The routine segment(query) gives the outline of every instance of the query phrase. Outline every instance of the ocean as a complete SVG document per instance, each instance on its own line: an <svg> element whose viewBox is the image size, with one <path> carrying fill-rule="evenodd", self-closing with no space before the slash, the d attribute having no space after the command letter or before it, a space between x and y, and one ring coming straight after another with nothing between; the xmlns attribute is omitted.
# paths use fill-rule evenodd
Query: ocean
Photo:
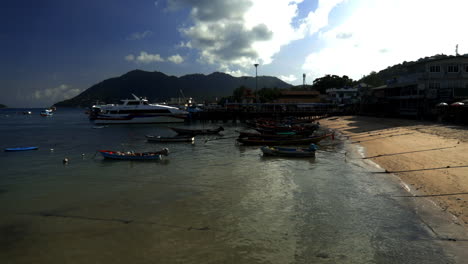
<svg viewBox="0 0 468 264"><path fill-rule="evenodd" d="M167 125L112 125L95 130L82 109L60 109L51 117L39 117L40 109L31 109L33 115L22 115L23 109L2 109L0 113L0 147L38 146L39 150L23 152L0 152L0 263L307 263L452 263L453 259L446 253L416 213L412 201L394 197L406 193L392 177L374 174L380 169L365 162L341 139L327 139L319 144L320 149L314 159L268 158L262 156L259 147L239 146L235 140L238 131L246 129L241 123L205 123L177 124L177 126L215 128L221 125L225 128L221 135L197 136L194 143L148 143L144 135L174 135ZM169 147L170 154L159 161L105 161L96 151L102 149L140 152L158 150ZM69 163L62 162L65 157Z"/></svg>

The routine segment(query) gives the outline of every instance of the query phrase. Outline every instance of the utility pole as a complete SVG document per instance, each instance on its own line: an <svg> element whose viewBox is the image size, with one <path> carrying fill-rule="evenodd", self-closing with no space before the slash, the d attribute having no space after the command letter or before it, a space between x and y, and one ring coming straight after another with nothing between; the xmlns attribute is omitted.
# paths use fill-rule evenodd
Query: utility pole
<svg viewBox="0 0 468 264"><path fill-rule="evenodd" d="M255 79L256 84L255 89L255 93L256 103L258 103L258 98L257 93L258 83L257 78L258 80L257 75L257 68L259 64L257 63L254 64L256 72Z"/></svg>
<svg viewBox="0 0 468 264"><path fill-rule="evenodd" d="M303 73L303 88L305 91L305 81L306 75L307 74Z"/></svg>

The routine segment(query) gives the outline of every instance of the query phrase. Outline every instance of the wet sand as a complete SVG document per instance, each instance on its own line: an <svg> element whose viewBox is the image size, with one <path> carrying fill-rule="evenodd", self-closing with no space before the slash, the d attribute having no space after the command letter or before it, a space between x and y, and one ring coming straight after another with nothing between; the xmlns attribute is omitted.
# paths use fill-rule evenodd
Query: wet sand
<svg viewBox="0 0 468 264"><path fill-rule="evenodd" d="M362 145L365 149L365 159L369 159L381 166L384 170L398 176L409 188L412 195L426 197L434 201L441 209L455 216L453 222L468 228L468 128L459 126L409 120L354 116L343 116L319 120L322 125L335 130L343 137L352 143ZM375 176L384 176L384 172Z"/></svg>

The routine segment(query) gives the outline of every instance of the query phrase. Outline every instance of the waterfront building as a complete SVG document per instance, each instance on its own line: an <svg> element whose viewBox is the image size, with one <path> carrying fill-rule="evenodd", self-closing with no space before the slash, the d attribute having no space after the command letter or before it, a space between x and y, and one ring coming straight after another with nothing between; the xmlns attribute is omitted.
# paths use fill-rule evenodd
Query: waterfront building
<svg viewBox="0 0 468 264"><path fill-rule="evenodd" d="M358 97L359 93L359 89L356 85L356 87L352 87L334 88L326 89L327 99L330 103L341 105L339 104L354 104L358 103L359 99Z"/></svg>
<svg viewBox="0 0 468 264"><path fill-rule="evenodd" d="M374 98L377 104L388 106L386 112L393 115L406 116L428 116L433 115L437 105L441 103L445 103L449 104L461 101L468 98L468 56L456 56L436 57L409 63L405 63L398 75L392 79L387 81L387 85L383 87L374 88L374 92L383 96Z"/></svg>

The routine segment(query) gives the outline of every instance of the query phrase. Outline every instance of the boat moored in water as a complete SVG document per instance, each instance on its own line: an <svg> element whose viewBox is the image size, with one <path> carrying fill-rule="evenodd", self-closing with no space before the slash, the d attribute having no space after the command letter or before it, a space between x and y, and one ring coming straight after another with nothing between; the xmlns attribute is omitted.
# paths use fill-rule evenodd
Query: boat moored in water
<svg viewBox="0 0 468 264"><path fill-rule="evenodd" d="M39 148L36 146L33 146L29 147L13 147L5 148L4 151L6 152L10 152L25 151L36 150Z"/></svg>
<svg viewBox="0 0 468 264"><path fill-rule="evenodd" d="M53 115L53 111L50 109L46 109L40 112L40 114L41 116L48 117Z"/></svg>
<svg viewBox="0 0 468 264"><path fill-rule="evenodd" d="M240 143L244 145L265 145L269 146L276 145L305 145L313 143L317 143L320 141L329 137L333 139L334 137L333 133L331 134L326 134L322 135L305 137L301 138L297 138L275 139L269 139L257 137L238 138L237 141Z"/></svg>
<svg viewBox="0 0 468 264"><path fill-rule="evenodd" d="M150 142L194 142L194 136L188 135L179 135L171 137L157 136L150 135L146 135L147 141Z"/></svg>
<svg viewBox="0 0 468 264"><path fill-rule="evenodd" d="M315 157L315 153L318 148L315 144L309 144L311 145L307 148L297 148L289 147L269 146L265 146L261 147L261 151L262 151L264 156L271 156L292 157L302 158L311 157Z"/></svg>
<svg viewBox="0 0 468 264"><path fill-rule="evenodd" d="M128 99L122 100L123 104L94 105L89 113L89 119L96 124L137 124L160 123L171 123L184 122L188 116L189 113L176 107L166 106L168 105L150 104L147 99L138 97L132 93L133 99Z"/></svg>
<svg viewBox="0 0 468 264"><path fill-rule="evenodd" d="M126 151L128 152L122 151L100 150L97 151L106 159L121 160L160 160L164 154L166 157L169 153L169 150L166 148L162 149L162 150L154 152L144 152L138 153L131 151Z"/></svg>
<svg viewBox="0 0 468 264"><path fill-rule="evenodd" d="M215 129L186 129L182 128L170 127L169 128L181 135L202 135L217 134L224 130L225 129L221 126Z"/></svg>

